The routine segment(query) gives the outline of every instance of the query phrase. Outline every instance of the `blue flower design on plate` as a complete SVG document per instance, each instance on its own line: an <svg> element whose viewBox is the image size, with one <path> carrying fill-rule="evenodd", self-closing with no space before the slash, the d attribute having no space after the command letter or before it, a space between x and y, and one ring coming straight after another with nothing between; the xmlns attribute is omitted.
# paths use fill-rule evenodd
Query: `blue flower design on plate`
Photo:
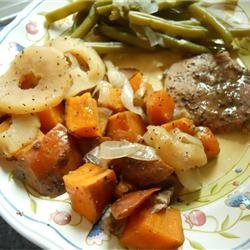
<svg viewBox="0 0 250 250"><path fill-rule="evenodd" d="M103 226L105 218L109 215L110 211L108 210L106 210L106 211L102 217L95 223L90 231L87 236L86 241L88 245L92 245L94 244L101 245L103 241L106 241L110 239L110 234L108 230L105 230L104 225Z"/></svg>
<svg viewBox="0 0 250 250"><path fill-rule="evenodd" d="M12 41L13 42L9 42L9 49L14 51L19 52L23 50L24 48L22 45L16 42Z"/></svg>
<svg viewBox="0 0 250 250"><path fill-rule="evenodd" d="M243 207L241 206L248 208L246 209L250 209L250 192L248 192L242 193L238 191L232 194L228 195L227 200L226 198L225 203L227 206L234 207Z"/></svg>

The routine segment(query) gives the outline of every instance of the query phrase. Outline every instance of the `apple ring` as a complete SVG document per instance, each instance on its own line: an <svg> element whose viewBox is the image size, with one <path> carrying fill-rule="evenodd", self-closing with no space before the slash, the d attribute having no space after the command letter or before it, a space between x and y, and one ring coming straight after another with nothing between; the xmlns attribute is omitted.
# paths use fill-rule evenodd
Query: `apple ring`
<svg viewBox="0 0 250 250"><path fill-rule="evenodd" d="M71 77L68 71L69 66L64 54L54 48L48 47L39 47L33 46L25 49L17 55L6 73L0 77L0 112L4 112L14 114L23 114L39 112L58 104L64 99L66 93L71 85Z"/></svg>

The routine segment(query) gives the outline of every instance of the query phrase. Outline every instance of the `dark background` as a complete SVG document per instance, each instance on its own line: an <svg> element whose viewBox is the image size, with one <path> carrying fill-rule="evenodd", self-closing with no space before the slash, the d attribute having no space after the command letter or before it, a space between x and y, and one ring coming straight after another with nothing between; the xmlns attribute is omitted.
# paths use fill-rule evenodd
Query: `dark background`
<svg viewBox="0 0 250 250"><path fill-rule="evenodd" d="M16 250L36 250L41 249L29 241L24 238L8 225L0 216L0 250L7 250L11 249Z"/></svg>

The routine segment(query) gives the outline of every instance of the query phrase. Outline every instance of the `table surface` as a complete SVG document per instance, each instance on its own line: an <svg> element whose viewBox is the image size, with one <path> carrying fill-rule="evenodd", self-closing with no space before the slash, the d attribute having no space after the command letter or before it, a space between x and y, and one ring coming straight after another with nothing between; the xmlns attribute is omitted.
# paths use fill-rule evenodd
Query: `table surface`
<svg viewBox="0 0 250 250"><path fill-rule="evenodd" d="M23 237L19 234L0 217L0 250L7 250L11 249L16 250L38 250L41 249Z"/></svg>

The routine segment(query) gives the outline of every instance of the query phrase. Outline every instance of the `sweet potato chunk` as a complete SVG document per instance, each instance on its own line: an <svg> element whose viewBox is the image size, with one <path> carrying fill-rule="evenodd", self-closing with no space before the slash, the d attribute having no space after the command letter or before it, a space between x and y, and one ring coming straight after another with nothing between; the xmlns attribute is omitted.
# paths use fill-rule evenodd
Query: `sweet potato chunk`
<svg viewBox="0 0 250 250"><path fill-rule="evenodd" d="M123 219L128 217L129 216L139 207L148 199L152 196L153 193L160 190L160 188L151 188L151 189L136 191L126 194L112 204L111 210L113 217L117 220Z"/></svg>
<svg viewBox="0 0 250 250"><path fill-rule="evenodd" d="M133 142L137 142L144 133L145 133L146 129L145 125L141 117L138 115L130 111L123 111L125 112L120 112L111 116L109 119L107 127L107 135L113 139L114 140L127 140Z"/></svg>
<svg viewBox="0 0 250 250"><path fill-rule="evenodd" d="M142 74L140 73L142 72L138 72L136 73L131 77L129 81L130 81L131 86L134 92L135 93L139 88L142 82L143 78Z"/></svg>
<svg viewBox="0 0 250 250"><path fill-rule="evenodd" d="M197 127L197 131L196 136L197 137L200 139L203 145L207 158L208 159L216 158L220 151L220 148L219 143L216 137L211 130L207 127L203 127L199 126L201 127Z"/></svg>
<svg viewBox="0 0 250 250"><path fill-rule="evenodd" d="M125 108L123 104L122 105L121 96L121 89L119 88L110 87L109 90L109 92L105 95L105 99L104 97L101 97L103 98L98 100L98 104L102 107L103 107L107 108L111 110L115 113L120 112L125 110Z"/></svg>
<svg viewBox="0 0 250 250"><path fill-rule="evenodd" d="M96 222L101 215L103 210L109 203L113 195L115 189L116 181L116 176L113 170L108 169L104 169L96 165L90 163L86 163L81 167L76 170L71 172L63 177L67 192L68 192L70 197L73 209L92 223Z"/></svg>
<svg viewBox="0 0 250 250"><path fill-rule="evenodd" d="M112 111L106 108L100 107L98 107L99 124L99 127L101 135L104 135L105 133L108 122L109 117L112 115Z"/></svg>
<svg viewBox="0 0 250 250"><path fill-rule="evenodd" d="M82 158L78 150L72 137L67 133L67 129L63 125L59 124L46 134L46 135L34 142L34 144L25 151L18 155L17 158L19 165L15 171L15 176L20 179L26 184L32 187L39 193L43 195L55 196L64 192L64 186L62 177L70 171L75 169L82 164Z"/></svg>
<svg viewBox="0 0 250 250"><path fill-rule="evenodd" d="M125 180L132 184L142 188L150 187L165 182L172 173L173 173L174 169L160 160L152 161L143 161L130 158L122 158L113 160L111 164L117 174L121 176Z"/></svg>
<svg viewBox="0 0 250 250"><path fill-rule="evenodd" d="M97 137L101 135L100 129L99 126L99 119L98 114L97 103L95 99L90 96L92 95L88 92L80 96L70 97L67 99L66 106L66 124L69 130L74 134L80 137Z"/></svg>
<svg viewBox="0 0 250 250"><path fill-rule="evenodd" d="M181 119L174 120L170 122L166 123L162 125L161 126L165 128L168 131L170 131L176 128L180 129L183 132L187 133L191 135L194 135L196 133L195 129L195 125L193 121L193 120L186 118L179 118Z"/></svg>
<svg viewBox="0 0 250 250"><path fill-rule="evenodd" d="M59 123L63 123L64 119L64 108L62 103L60 103L60 104L56 106L45 110L41 112L38 112L38 116L40 120L41 124L41 131L45 133L52 129L53 128Z"/></svg>
<svg viewBox="0 0 250 250"><path fill-rule="evenodd" d="M165 91L163 90L158 90L160 91L153 92L148 95L146 99L146 110L148 118L150 124L159 125L163 124L170 121L172 119L175 105L173 98Z"/></svg>
<svg viewBox="0 0 250 250"><path fill-rule="evenodd" d="M124 246L139 249L175 249L183 244L184 240L181 218L179 210L173 209L165 209L155 213L152 212L149 206L148 206L135 213L130 217L126 226L120 239Z"/></svg>

